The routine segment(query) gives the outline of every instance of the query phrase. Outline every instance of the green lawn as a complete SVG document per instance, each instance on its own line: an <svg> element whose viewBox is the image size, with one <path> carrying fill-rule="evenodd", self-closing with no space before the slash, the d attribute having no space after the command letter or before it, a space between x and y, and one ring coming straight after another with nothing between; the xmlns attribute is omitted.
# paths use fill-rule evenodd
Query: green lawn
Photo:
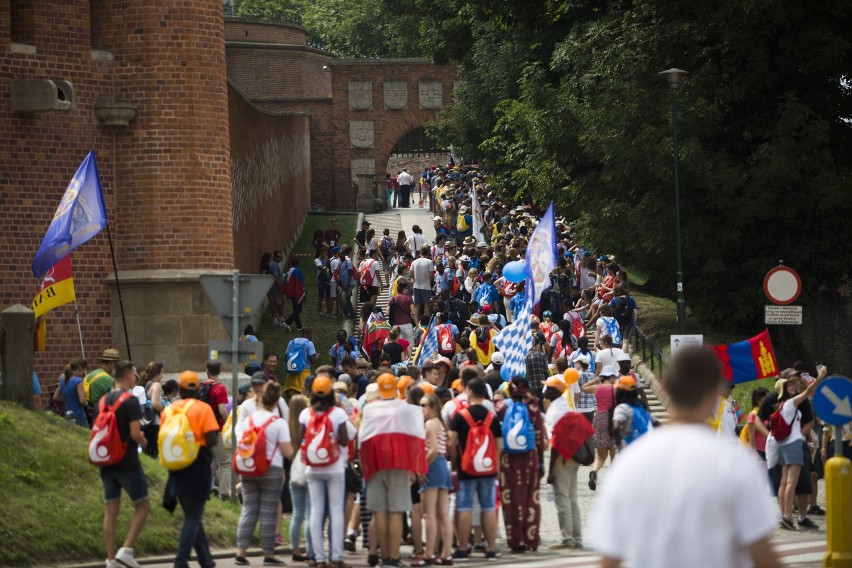
<svg viewBox="0 0 852 568"><path fill-rule="evenodd" d="M4 497L4 511L0 518L0 566L28 566L99 560L105 558L102 534L103 491L97 468L89 464L85 454L90 431L69 424L54 414L37 413L8 402L0 402L0 484ZM135 550L138 557L175 552L182 518L179 506L173 516L161 507L162 495L168 473L159 463L143 455L142 462L148 478L152 512ZM207 505L204 521L206 531L214 547L233 547L240 508L237 504L211 500ZM132 506L125 494L117 533L121 538L126 532L132 512Z"/></svg>
<svg viewBox="0 0 852 568"><path fill-rule="evenodd" d="M342 234L341 241L351 245L356 231L357 214L337 214L333 216L326 214L309 214L293 251L297 254L304 254L308 256L298 256L300 268L304 276L307 296L301 318L305 326L312 330L314 342L322 364L329 363L327 353L334 342L337 331L342 328L343 318L320 317L317 312L317 281L313 263L314 253L312 239L315 229L329 229L331 218L338 218L338 228ZM283 358L287 344L299 334L294 327L292 332L287 332L284 328L272 326L270 313L267 309L256 336L264 343L264 348L267 352L271 351L279 354L278 374L283 377L284 371ZM291 312L289 299L284 299L284 312L287 316Z"/></svg>

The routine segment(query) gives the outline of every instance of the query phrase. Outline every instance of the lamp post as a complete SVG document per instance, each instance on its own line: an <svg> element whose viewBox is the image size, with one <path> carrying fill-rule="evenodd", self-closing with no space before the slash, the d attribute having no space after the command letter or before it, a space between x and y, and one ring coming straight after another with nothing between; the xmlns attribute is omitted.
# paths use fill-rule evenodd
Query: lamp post
<svg viewBox="0 0 852 568"><path fill-rule="evenodd" d="M677 333L683 335L686 317L683 285L683 275L682 262L681 239L680 201L679 180L678 147L677 112L677 91L681 85L682 78L689 72L676 68L672 68L658 73L666 78L671 90L672 108L672 127L675 200L675 219L676 237L675 241L676 251L677 285Z"/></svg>

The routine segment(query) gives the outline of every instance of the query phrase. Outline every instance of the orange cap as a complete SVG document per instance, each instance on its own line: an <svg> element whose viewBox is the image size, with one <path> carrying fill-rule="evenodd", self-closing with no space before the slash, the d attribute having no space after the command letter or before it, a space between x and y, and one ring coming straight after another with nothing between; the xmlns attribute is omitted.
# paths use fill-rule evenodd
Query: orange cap
<svg viewBox="0 0 852 568"><path fill-rule="evenodd" d="M414 384L413 377L405 375L405 376L400 377L397 383L398 396L401 399L405 398L408 388Z"/></svg>
<svg viewBox="0 0 852 568"><path fill-rule="evenodd" d="M312 382L312 393L321 396L327 396L333 391L333 382L331 378L325 375L317 375Z"/></svg>
<svg viewBox="0 0 852 568"><path fill-rule="evenodd" d="M382 373L377 377L376 382L378 386L379 394L382 399L391 399L396 397L397 389L397 381L395 376L390 373Z"/></svg>
<svg viewBox="0 0 852 568"><path fill-rule="evenodd" d="M182 388L188 390L197 390L200 386L200 379L197 373L193 371L187 370L179 374L178 384Z"/></svg>
<svg viewBox="0 0 852 568"><path fill-rule="evenodd" d="M430 383L426 382L422 382L417 385L422 390L424 394L434 394L435 392L435 387Z"/></svg>
<svg viewBox="0 0 852 568"><path fill-rule="evenodd" d="M451 385L451 389L459 394L462 390L462 382L460 378L454 380Z"/></svg>
<svg viewBox="0 0 852 568"><path fill-rule="evenodd" d="M565 371L564 376L565 383L568 385L578 382L580 376L578 370L574 368L570 368Z"/></svg>
<svg viewBox="0 0 852 568"><path fill-rule="evenodd" d="M561 394L565 391L568 385L563 377L557 375L549 377L545 382L545 386L557 389Z"/></svg>
<svg viewBox="0 0 852 568"><path fill-rule="evenodd" d="M617 383L617 388L622 390L629 391L635 390L637 387L636 380L631 376L620 376Z"/></svg>

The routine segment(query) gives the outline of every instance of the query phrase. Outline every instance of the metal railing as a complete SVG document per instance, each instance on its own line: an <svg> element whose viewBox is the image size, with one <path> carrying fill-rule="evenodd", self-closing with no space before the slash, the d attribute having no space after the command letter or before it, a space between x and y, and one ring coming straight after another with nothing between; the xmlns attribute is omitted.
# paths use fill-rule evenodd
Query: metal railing
<svg viewBox="0 0 852 568"><path fill-rule="evenodd" d="M658 378L662 377L664 363L663 362L663 351L657 347L654 339L642 331L638 326L634 326L630 334L630 342L633 347L633 353L637 355L641 353L641 358L655 374Z"/></svg>

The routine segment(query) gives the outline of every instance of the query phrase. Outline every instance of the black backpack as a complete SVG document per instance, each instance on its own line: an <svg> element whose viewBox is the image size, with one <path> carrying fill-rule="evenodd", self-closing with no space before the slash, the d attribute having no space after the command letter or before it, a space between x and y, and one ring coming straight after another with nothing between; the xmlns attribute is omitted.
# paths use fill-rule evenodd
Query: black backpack
<svg viewBox="0 0 852 568"><path fill-rule="evenodd" d="M626 328L630 323L631 317L629 302L629 296L624 296L619 298L614 309L614 316L619 325L622 330Z"/></svg>

